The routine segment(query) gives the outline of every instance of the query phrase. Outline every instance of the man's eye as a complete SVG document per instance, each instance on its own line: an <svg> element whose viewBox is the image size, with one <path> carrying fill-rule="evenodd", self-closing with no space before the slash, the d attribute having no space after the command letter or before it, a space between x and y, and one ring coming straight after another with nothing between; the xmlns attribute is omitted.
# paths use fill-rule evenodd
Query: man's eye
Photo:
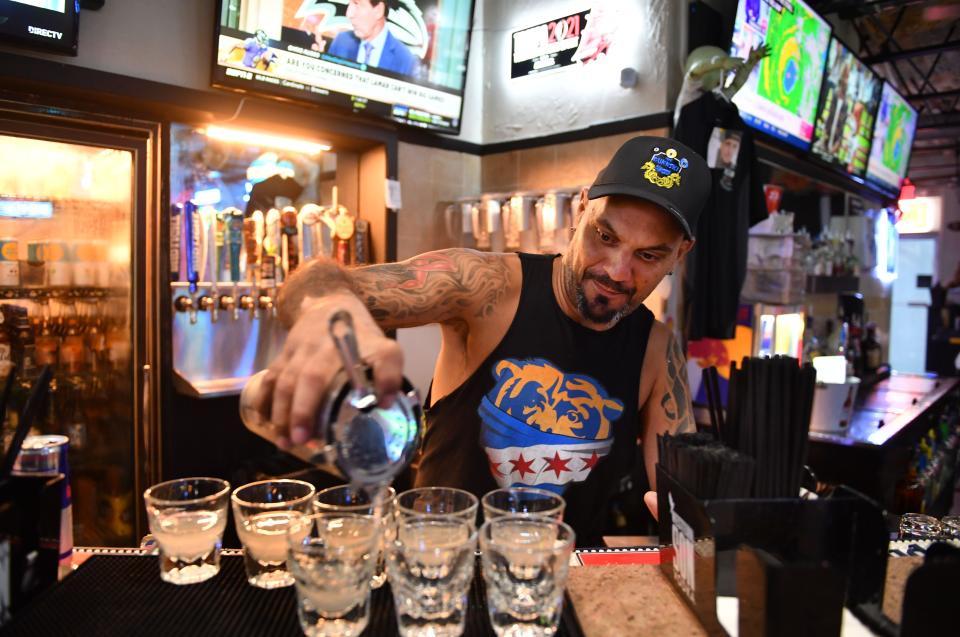
<svg viewBox="0 0 960 637"><path fill-rule="evenodd" d="M604 243L612 243L614 239L611 235L598 228L597 233L600 240Z"/></svg>
<svg viewBox="0 0 960 637"><path fill-rule="evenodd" d="M650 263L658 261L660 257L657 254L648 252L642 252L638 255L641 260L646 262L650 262Z"/></svg>

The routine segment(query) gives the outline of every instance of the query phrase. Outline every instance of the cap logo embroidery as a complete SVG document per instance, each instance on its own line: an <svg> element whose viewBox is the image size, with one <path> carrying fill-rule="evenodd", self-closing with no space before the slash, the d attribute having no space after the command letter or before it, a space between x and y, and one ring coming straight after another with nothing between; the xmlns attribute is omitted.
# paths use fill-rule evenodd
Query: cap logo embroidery
<svg viewBox="0 0 960 637"><path fill-rule="evenodd" d="M654 153L650 159L642 165L644 176L648 181L660 187L668 189L681 184L681 171L689 165L686 158L677 158L677 150L670 148L661 152L659 147L654 147Z"/></svg>

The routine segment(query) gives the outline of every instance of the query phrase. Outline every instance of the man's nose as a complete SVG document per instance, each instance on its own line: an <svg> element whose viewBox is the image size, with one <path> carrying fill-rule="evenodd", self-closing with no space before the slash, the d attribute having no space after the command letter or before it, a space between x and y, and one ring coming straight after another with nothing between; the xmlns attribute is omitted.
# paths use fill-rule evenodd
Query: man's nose
<svg viewBox="0 0 960 637"><path fill-rule="evenodd" d="M615 281L627 281L631 279L632 275L630 253L621 251L611 258L606 265L605 269L608 276Z"/></svg>

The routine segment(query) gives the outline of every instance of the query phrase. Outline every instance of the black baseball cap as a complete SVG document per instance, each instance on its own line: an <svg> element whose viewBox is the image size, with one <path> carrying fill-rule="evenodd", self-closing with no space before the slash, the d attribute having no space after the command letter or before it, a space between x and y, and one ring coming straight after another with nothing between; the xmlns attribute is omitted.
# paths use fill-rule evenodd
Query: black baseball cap
<svg viewBox="0 0 960 637"><path fill-rule="evenodd" d="M644 199L660 206L674 216L688 238L693 238L699 216L710 194L712 179L710 171L704 159L690 148L672 139L660 137L640 136L626 141L615 153L606 167L600 171L588 192L588 200L613 195L623 195Z"/></svg>

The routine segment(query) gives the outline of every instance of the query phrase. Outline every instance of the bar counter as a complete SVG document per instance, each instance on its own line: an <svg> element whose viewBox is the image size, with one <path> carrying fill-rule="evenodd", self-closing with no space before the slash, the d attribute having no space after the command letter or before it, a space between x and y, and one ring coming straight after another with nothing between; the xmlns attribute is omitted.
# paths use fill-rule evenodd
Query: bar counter
<svg viewBox="0 0 960 637"><path fill-rule="evenodd" d="M267 591L248 587L243 580L239 550L224 550L222 572L206 583L179 587L160 582L155 556L138 549L77 549L76 554L77 571L33 601L0 630L0 636L89 635L130 634L125 631L135 624L140 635L165 634L299 635L292 588ZM659 548L647 547L588 549L574 553L567 588L568 597L558 637L607 637L613 635L708 635L661 570ZM883 608L890 621L899 621L905 579L923 561L921 557L893 557L889 558ZM387 588L373 594L371 624L363 635L396 635ZM719 597L717 607L721 622L732 636L737 633L737 599ZM476 608L468 614L467 635L493 636L484 611ZM845 609L842 635L869 635L874 634ZM471 590L470 604L483 605L482 588L479 584ZM115 574L107 581L98 575L108 572ZM82 565L93 556L97 561Z"/></svg>
<svg viewBox="0 0 960 637"><path fill-rule="evenodd" d="M820 481L835 484L845 484L873 498L888 510L897 510L896 486L906 475L919 443L930 428L936 426L936 419L942 407L957 396L960 379L896 373L859 392L851 424L844 434L836 434L811 431L809 437L808 464ZM952 488L947 490L952 499Z"/></svg>

